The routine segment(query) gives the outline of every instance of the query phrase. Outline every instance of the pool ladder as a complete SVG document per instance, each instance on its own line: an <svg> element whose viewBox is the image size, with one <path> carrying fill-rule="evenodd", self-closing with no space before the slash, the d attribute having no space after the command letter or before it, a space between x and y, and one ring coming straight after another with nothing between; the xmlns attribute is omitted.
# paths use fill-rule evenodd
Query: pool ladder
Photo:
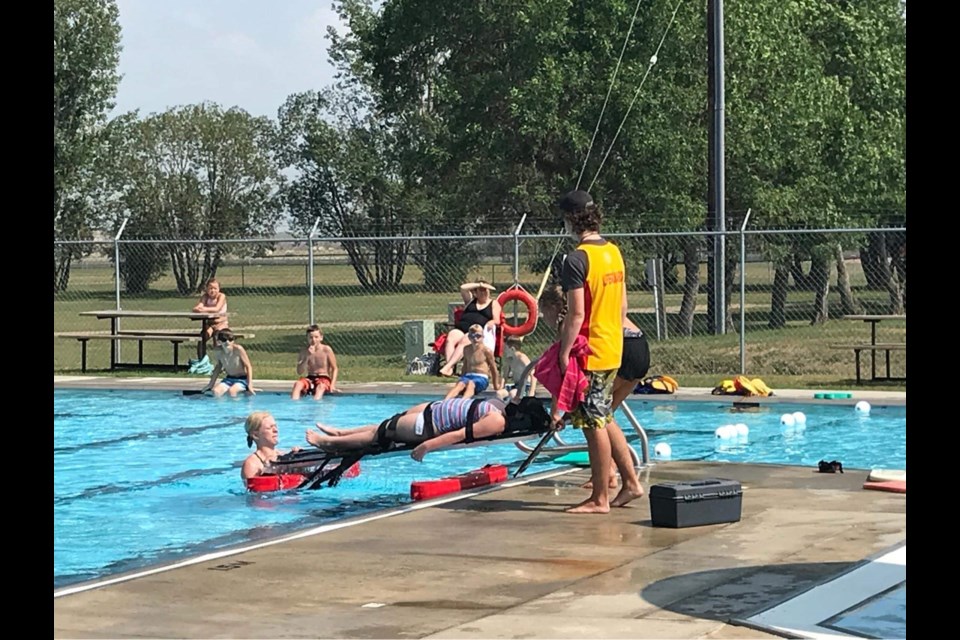
<svg viewBox="0 0 960 640"><path fill-rule="evenodd" d="M648 436L642 426L636 418L627 404L623 402L619 408L624 414L637 434L641 445L642 460L637 454L633 447L628 445L635 467L639 468L649 465L650 461ZM567 444L559 435L559 431L555 431L552 438L558 445L543 450L552 453L562 453L588 450L586 444L580 445ZM514 384L519 393L525 388L526 383L539 359L539 357L530 362L522 372L519 383ZM528 455L534 448L521 440L514 444Z"/></svg>

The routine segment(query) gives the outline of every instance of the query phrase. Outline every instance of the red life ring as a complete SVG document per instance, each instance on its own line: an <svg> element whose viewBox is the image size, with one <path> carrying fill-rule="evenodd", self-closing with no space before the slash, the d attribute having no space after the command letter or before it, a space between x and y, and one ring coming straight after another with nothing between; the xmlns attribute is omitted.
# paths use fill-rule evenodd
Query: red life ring
<svg viewBox="0 0 960 640"><path fill-rule="evenodd" d="M500 294L497 299L502 308L506 303L515 300L523 303L527 308L528 315L526 320L522 325L516 326L504 324L502 326L503 334L510 336L523 336L529 334L535 329L538 318L538 306L536 300L530 294L518 286L507 290Z"/></svg>

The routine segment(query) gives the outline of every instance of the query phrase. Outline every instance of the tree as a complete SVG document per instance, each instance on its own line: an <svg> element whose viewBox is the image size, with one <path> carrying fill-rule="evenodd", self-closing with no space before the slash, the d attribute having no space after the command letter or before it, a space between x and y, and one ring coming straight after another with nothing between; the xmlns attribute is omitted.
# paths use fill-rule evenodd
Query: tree
<svg viewBox="0 0 960 640"><path fill-rule="evenodd" d="M102 133L107 114L112 107L119 79L117 71L120 49L120 28L115 0L54 0L54 240L83 240L92 238L98 207L104 192L98 188L98 161L102 160ZM71 261L84 255L80 245L54 245L54 291L64 291L68 285Z"/></svg>
<svg viewBox="0 0 960 640"><path fill-rule="evenodd" d="M207 280L214 277L226 251L225 244L208 240L272 234L280 215L279 191L283 180L272 152L276 145L276 128L268 118L254 117L238 107L224 111L213 102L178 107L134 122L128 127L120 162L122 169L115 186L120 194L114 216L114 228L119 227L123 216L130 216L126 234L144 238L161 238L181 241L162 245L181 294L197 293ZM163 255L146 245L124 243L124 252L141 251L141 256L133 260L141 273L156 273L155 261Z"/></svg>

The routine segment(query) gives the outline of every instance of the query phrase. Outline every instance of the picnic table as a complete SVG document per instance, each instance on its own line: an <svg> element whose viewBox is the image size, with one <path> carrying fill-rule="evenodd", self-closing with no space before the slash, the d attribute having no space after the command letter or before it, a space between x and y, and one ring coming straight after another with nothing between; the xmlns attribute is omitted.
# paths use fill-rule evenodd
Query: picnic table
<svg viewBox="0 0 960 640"><path fill-rule="evenodd" d="M854 314L842 316L844 320L861 321L871 324L870 342L853 344L833 345L833 348L852 349L855 355L856 375L857 384L861 383L860 366L860 351L867 351L871 352L871 379L875 381L904 381L904 377L891 377L890 355L891 351L906 351L906 342L882 343L877 343L877 325L881 322L888 320L903 321L907 318L905 314ZM876 371L876 351L885 351L885 376L878 377Z"/></svg>
<svg viewBox="0 0 960 640"><path fill-rule="evenodd" d="M97 332L61 334L60 337L77 339L82 345L82 371L86 371L86 349L88 340L107 339L111 342L110 370L125 366L121 360L119 344L123 340L137 340L139 345L139 357L136 366L143 366L143 342L148 341L169 341L173 346L173 369L179 368L179 345L185 342L197 342L197 358L203 358L206 353L206 344L204 338L204 332L213 322L229 315L225 313L201 313L190 311L124 310L113 309L79 312L80 316L90 316L111 321L109 333ZM121 328L120 320L126 318L176 319L201 322L199 330L176 329L157 330L127 329Z"/></svg>

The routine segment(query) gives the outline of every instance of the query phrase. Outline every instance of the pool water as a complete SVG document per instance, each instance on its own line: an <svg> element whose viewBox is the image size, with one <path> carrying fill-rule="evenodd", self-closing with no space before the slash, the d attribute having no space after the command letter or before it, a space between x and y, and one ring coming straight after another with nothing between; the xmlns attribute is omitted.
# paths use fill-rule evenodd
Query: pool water
<svg viewBox="0 0 960 640"><path fill-rule="evenodd" d="M527 456L511 443L433 452L421 464L404 455L363 459L360 476L316 491L251 494L245 491L239 474L241 461L248 455L243 424L251 410L270 410L278 422L281 449L304 444L304 432L317 421L346 428L375 422L430 398L404 395L344 395L294 402L285 394L263 393L250 397L216 399L170 391L54 390L54 588L187 557L408 503L410 482L459 474L492 463L508 464L512 471ZM730 414L728 405L713 402L664 404L631 399L630 406L649 434L651 450L658 441L671 444L673 459L815 465L820 458L841 460L846 468L905 468L905 408L876 407L867 417L854 416L853 407L784 405L760 412ZM721 441L713 436L717 425L738 421L750 425L748 439ZM781 411L806 411L808 425L803 432L786 432L778 426ZM533 464L527 474L560 467L544 457ZM570 443L583 443L581 433L567 428L562 435Z"/></svg>
<svg viewBox="0 0 960 640"><path fill-rule="evenodd" d="M647 433L652 457L657 444L666 442L671 451L671 459L780 464L816 467L819 460L840 461L845 469L906 469L906 408L902 406L873 406L865 415L849 405L780 403L742 410L733 408L727 403L705 401L676 403L640 400L635 396L626 402ZM716 430L725 425L744 423L749 431L746 437L723 439L715 437ZM804 428L781 425L781 416L802 412L806 418ZM617 418L628 434L627 422Z"/></svg>

